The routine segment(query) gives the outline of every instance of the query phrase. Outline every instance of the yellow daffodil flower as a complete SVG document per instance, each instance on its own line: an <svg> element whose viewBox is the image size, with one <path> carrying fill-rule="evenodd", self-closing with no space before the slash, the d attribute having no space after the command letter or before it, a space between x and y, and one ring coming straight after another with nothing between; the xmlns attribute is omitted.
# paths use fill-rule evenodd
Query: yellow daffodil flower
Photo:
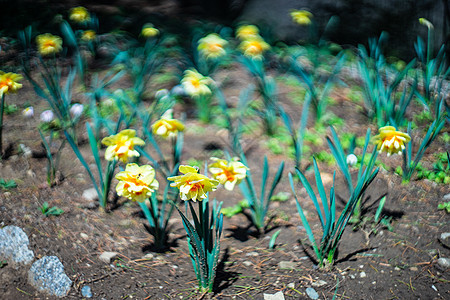
<svg viewBox="0 0 450 300"><path fill-rule="evenodd" d="M88 22L90 19L90 15L86 8L81 6L73 8L70 11L69 19L77 23L81 23Z"/></svg>
<svg viewBox="0 0 450 300"><path fill-rule="evenodd" d="M262 59L264 51L265 51L271 48L270 47L262 38L256 38L252 39L246 40L239 45L239 49L242 51L245 56L247 56L251 57L255 59Z"/></svg>
<svg viewBox="0 0 450 300"><path fill-rule="evenodd" d="M258 38L259 36L259 29L254 25L241 25L243 26L239 26L236 31L236 35L239 39L244 40Z"/></svg>
<svg viewBox="0 0 450 300"><path fill-rule="evenodd" d="M94 40L96 37L96 32L93 30L87 30L83 32L81 36L81 40L86 41L86 42Z"/></svg>
<svg viewBox="0 0 450 300"><path fill-rule="evenodd" d="M179 121L171 117L171 113L166 112L162 117L151 126L153 134L155 134L161 136L165 138L171 137L175 137L179 131L184 131L185 126Z"/></svg>
<svg viewBox="0 0 450 300"><path fill-rule="evenodd" d="M406 133L401 132L396 130L396 128L392 126L386 126L379 129L379 134L373 138L374 142L377 146L378 152L386 152L388 156L395 154L401 154L405 148L404 144L409 142L411 140L410 136Z"/></svg>
<svg viewBox="0 0 450 300"><path fill-rule="evenodd" d="M144 38L149 38L154 37L158 35L159 35L159 30L155 28L154 28L152 24L145 24L142 29L141 34Z"/></svg>
<svg viewBox="0 0 450 300"><path fill-rule="evenodd" d="M131 129L127 129L118 133L118 134L103 138L102 144L108 146L105 152L105 159L109 161L116 159L122 162L126 163L130 157L137 157L141 155L134 148L135 145L142 146L146 143L141 139L135 136L136 134L135 130Z"/></svg>
<svg viewBox="0 0 450 300"><path fill-rule="evenodd" d="M208 192L216 190L217 186L219 183L217 180L211 179L202 174L198 174L198 169L191 166L181 165L178 170L185 175L169 177L167 179L174 182L170 184L171 187L175 187L179 188L180 192L180 196L182 200L186 200L201 201L206 198Z"/></svg>
<svg viewBox="0 0 450 300"><path fill-rule="evenodd" d="M208 85L213 82L210 77L204 76L195 70L191 69L184 72L184 76L181 83L185 91L189 96L193 97L197 97L203 95L207 95L211 94L211 90Z"/></svg>
<svg viewBox="0 0 450 300"><path fill-rule="evenodd" d="M211 159L215 161L215 162L209 165L208 168L214 179L218 180L220 184L224 185L225 189L232 191L235 185L240 183L242 179L246 178L246 173L248 169L244 164L240 162L235 158L228 162L227 160L212 157Z"/></svg>
<svg viewBox="0 0 450 300"><path fill-rule="evenodd" d="M39 53L44 56L52 54L56 54L62 50L62 39L58 36L53 35L48 33L45 34L37 35L36 40L37 44Z"/></svg>
<svg viewBox="0 0 450 300"><path fill-rule="evenodd" d="M4 94L15 93L18 89L22 88L22 83L21 85L18 81L23 79L24 78L20 75L15 73L5 73L1 71L0 72L0 97Z"/></svg>
<svg viewBox="0 0 450 300"><path fill-rule="evenodd" d="M292 10L290 14L294 22L295 22L300 25L310 25L311 23L311 19L313 16L313 14L308 11L304 10Z"/></svg>
<svg viewBox="0 0 450 300"><path fill-rule="evenodd" d="M200 51L202 55L206 57L207 59L220 57L226 54L226 52L224 48L228 43L227 41L221 38L218 34L212 33L199 40L198 50Z"/></svg>
<svg viewBox="0 0 450 300"><path fill-rule="evenodd" d="M114 177L119 181L116 187L117 194L120 196L123 196L133 201L141 202L150 197L153 192L158 189L159 185L158 181L155 178L155 170L149 165L138 166L136 163L131 163L127 165L125 171L120 172Z"/></svg>

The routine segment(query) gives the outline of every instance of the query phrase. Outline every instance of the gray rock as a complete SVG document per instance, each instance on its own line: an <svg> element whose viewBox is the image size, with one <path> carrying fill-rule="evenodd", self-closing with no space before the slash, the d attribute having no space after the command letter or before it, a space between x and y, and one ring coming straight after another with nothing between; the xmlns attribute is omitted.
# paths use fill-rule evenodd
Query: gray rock
<svg viewBox="0 0 450 300"><path fill-rule="evenodd" d="M366 274L363 270L360 274L360 278L364 278L368 276Z"/></svg>
<svg viewBox="0 0 450 300"><path fill-rule="evenodd" d="M243 264L244 266L248 267L252 265L253 265L253 263L249 261L244 261Z"/></svg>
<svg viewBox="0 0 450 300"><path fill-rule="evenodd" d="M148 253L142 257L142 259L151 260L155 259L154 258L154 254L150 253Z"/></svg>
<svg viewBox="0 0 450 300"><path fill-rule="evenodd" d="M83 191L82 196L85 200L92 202L97 201L99 199L98 196L96 189L93 187L88 189L87 189Z"/></svg>
<svg viewBox="0 0 450 300"><path fill-rule="evenodd" d="M281 261L278 263L278 267L281 269L290 269L292 270L296 268L297 264L297 263L290 261Z"/></svg>
<svg viewBox="0 0 450 300"><path fill-rule="evenodd" d="M309 287L306 290L306 292L309 298L314 300L319 299L319 295L313 288Z"/></svg>
<svg viewBox="0 0 450 300"><path fill-rule="evenodd" d="M440 235L439 241L446 247L450 247L450 232L445 232Z"/></svg>
<svg viewBox="0 0 450 300"><path fill-rule="evenodd" d="M82 296L87 298L91 298L93 295L91 289L91 287L87 285L85 285L81 290Z"/></svg>
<svg viewBox="0 0 450 300"><path fill-rule="evenodd" d="M438 266L443 269L447 269L450 268L450 258L439 258L437 261Z"/></svg>
<svg viewBox="0 0 450 300"><path fill-rule="evenodd" d="M28 272L28 282L37 289L42 292L59 297L63 297L67 295L71 287L72 282L69 278L64 272L64 267L60 261L57 256L45 256L35 262L34 262L32 266Z"/></svg>
<svg viewBox="0 0 450 300"><path fill-rule="evenodd" d="M450 193L447 194L443 196L443 200L449 201L450 199Z"/></svg>
<svg viewBox="0 0 450 300"><path fill-rule="evenodd" d="M16 226L7 226L0 230L0 260L6 260L10 264L18 268L19 265L25 265L29 264L33 261L34 257L34 252L28 249L29 241L27 236L24 231L20 228Z"/></svg>
<svg viewBox="0 0 450 300"><path fill-rule="evenodd" d="M27 146L23 144L19 144L19 147L22 152L24 157L28 158L32 157L32 152L31 148L30 148Z"/></svg>
<svg viewBox="0 0 450 300"><path fill-rule="evenodd" d="M103 262L107 264L109 264L113 258L117 256L118 253L116 252L103 252L99 257L99 259Z"/></svg>
<svg viewBox="0 0 450 300"><path fill-rule="evenodd" d="M264 300L285 300L284 294L280 291L274 294L265 294L264 292Z"/></svg>
<svg viewBox="0 0 450 300"><path fill-rule="evenodd" d="M446 239L450 238L450 232L444 232L446 233L442 233L440 236L441 241L442 240L446 240Z"/></svg>
<svg viewBox="0 0 450 300"><path fill-rule="evenodd" d="M316 287L320 287L326 285L327 283L327 282L322 280L318 280L318 281L312 283L312 286Z"/></svg>

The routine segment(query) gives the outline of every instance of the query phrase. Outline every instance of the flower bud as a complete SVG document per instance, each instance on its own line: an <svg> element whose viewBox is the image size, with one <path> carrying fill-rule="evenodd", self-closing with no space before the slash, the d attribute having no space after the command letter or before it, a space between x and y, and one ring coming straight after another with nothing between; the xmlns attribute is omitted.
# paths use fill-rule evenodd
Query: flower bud
<svg viewBox="0 0 450 300"><path fill-rule="evenodd" d="M46 122L50 122L54 119L54 115L52 111L50 110L47 110L43 111L40 115L40 117L41 121Z"/></svg>
<svg viewBox="0 0 450 300"><path fill-rule="evenodd" d="M77 118L77 117L81 116L81 115L83 111L84 107L83 105L79 103L75 103L70 109L70 113L73 117Z"/></svg>
<svg viewBox="0 0 450 300"><path fill-rule="evenodd" d="M22 111L22 115L27 118L32 118L34 115L34 108L31 106L30 106L26 108Z"/></svg>
<svg viewBox="0 0 450 300"><path fill-rule="evenodd" d="M353 154L349 154L346 159L347 164L350 166L352 166L356 165L356 164L358 160L356 156L356 155Z"/></svg>

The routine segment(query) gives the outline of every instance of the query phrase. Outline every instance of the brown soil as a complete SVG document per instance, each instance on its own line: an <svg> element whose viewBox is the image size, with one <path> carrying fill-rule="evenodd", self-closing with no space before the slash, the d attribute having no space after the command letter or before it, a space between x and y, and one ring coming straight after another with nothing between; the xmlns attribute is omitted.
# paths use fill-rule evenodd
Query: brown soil
<svg viewBox="0 0 450 300"><path fill-rule="evenodd" d="M381 171L367 195L372 201L387 193L387 200L384 213L392 218L392 231L380 227L376 234L368 234L368 227L353 231L350 227L344 232L335 266L327 271L317 269L292 196L285 202L272 202L270 214L273 218L265 234L257 238L248 218L241 214L225 220L220 261L213 295L206 296L216 299L262 299L264 293L273 294L281 290L287 299L308 299L304 289L313 286L322 299L408 299L450 299L450 273L437 267L436 260L440 257L450 257L450 251L437 240L442 232L450 232L449 218L445 211L437 211L437 205L449 191L448 186L424 180L402 185L401 178L391 172ZM152 252L152 238L143 226L146 222L137 204L119 199L118 205L108 212L87 208L81 192L92 186L85 171L68 146L64 148L59 169L62 176L59 184L49 188L46 182L46 158L26 158L18 154L18 144L24 144L32 148L35 154L42 151L36 128L39 114L48 105L37 97L27 82L18 94L6 97L9 104L14 103L21 109L31 103L35 108L36 118L26 121L19 112L5 116L4 142L12 145L12 155L0 163L0 177L6 180L14 179L19 187L0 192L0 226L15 225L24 229L30 240L30 247L38 258L47 255L57 255L62 262L66 273L74 283L67 299L81 299L81 287L88 284L92 289L94 299L192 299L199 297L196 291L196 280L190 260L185 233L177 213L173 214L170 250L163 253ZM211 152L204 147L212 142L227 150L226 132L213 125L204 125L192 118L187 118L183 161L193 158L201 161L209 159ZM277 191L291 193L286 173L294 171L292 159L284 155L272 155L266 145L268 137L257 131L252 134L246 134L243 140L254 179L258 185L263 156L268 155L272 176L281 161L286 159L285 173ZM53 299L38 292L26 283L26 269L16 270L7 265L0 268L0 299ZM369 122L361 111L361 105L347 100L346 89L340 88L332 94L336 101L329 109L345 119L345 125L337 133L350 132L363 136ZM231 102L248 83L247 76L241 69L235 67L216 76L234 78L224 91ZM295 88L280 83L279 88L282 104L294 118L299 119L301 105L289 102L287 94ZM297 192L316 233L320 234L320 227L312 204L299 184ZM243 198L238 191L232 193L220 188L211 195L224 203L224 208L238 203ZM60 217L44 217L39 208L45 201L64 210ZM447 146L438 139L424 158L425 164L435 162L434 152L443 152ZM99 261L99 255L106 250L120 253L110 265ZM326 185L330 188L332 173L336 167L320 163L324 178L328 178ZM346 197L345 185L338 172L337 193L342 199ZM268 249L269 239L277 229L281 229L274 251ZM295 269L289 270L279 269L279 261L295 261ZM393 161L382 155L379 159L392 167L401 161L397 156ZM310 146L314 152L326 149L325 135L321 146ZM88 158L89 149L86 143L81 149ZM73 97L83 102L84 96L80 93ZM143 259L147 253L153 253L153 259ZM175 113L185 109L180 104ZM373 216L374 208L366 213Z"/></svg>

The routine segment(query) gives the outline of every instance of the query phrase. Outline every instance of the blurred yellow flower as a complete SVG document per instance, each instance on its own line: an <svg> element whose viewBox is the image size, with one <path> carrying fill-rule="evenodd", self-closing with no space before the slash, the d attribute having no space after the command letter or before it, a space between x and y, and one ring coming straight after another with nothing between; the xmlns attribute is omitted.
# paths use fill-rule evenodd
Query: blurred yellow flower
<svg viewBox="0 0 450 300"><path fill-rule="evenodd" d="M243 53L246 56L253 57L251 58L258 59L262 59L264 51L270 49L270 45L265 42L262 38L255 38L247 40L246 40L242 42L239 46L239 48Z"/></svg>
<svg viewBox="0 0 450 300"><path fill-rule="evenodd" d="M24 78L20 75L15 73L5 73L1 71L0 72L0 97L4 94L15 93L18 89L22 88L22 83L21 85L18 81L23 79Z"/></svg>
<svg viewBox="0 0 450 300"><path fill-rule="evenodd" d="M145 145L145 142L141 139L135 136L136 134L135 130L131 129L127 129L118 133L118 134L103 138L102 144L108 146L105 152L105 159L109 161L116 159L122 162L126 163L130 157L137 157L141 155L134 149L134 145L141 146Z"/></svg>
<svg viewBox="0 0 450 300"><path fill-rule="evenodd" d="M406 133L401 132L396 130L396 128L392 126L386 126L379 129L379 134L373 138L374 142L377 146L378 152L386 152L388 156L395 154L401 154L405 148L404 144L409 142L411 140L410 136Z"/></svg>
<svg viewBox="0 0 450 300"><path fill-rule="evenodd" d="M175 137L179 131L184 131L185 126L179 121L171 117L171 113L166 112L162 117L151 126L152 128L152 132L157 135L161 136L165 138L171 137Z"/></svg>
<svg viewBox="0 0 450 300"><path fill-rule="evenodd" d="M258 38L259 36L259 29L254 25L241 25L243 26L239 26L236 31L236 35L239 39L244 40Z"/></svg>
<svg viewBox="0 0 450 300"><path fill-rule="evenodd" d="M81 6L73 8L70 11L69 19L75 22L80 23L88 22L90 19L90 15L86 8Z"/></svg>
<svg viewBox="0 0 450 300"><path fill-rule="evenodd" d="M119 181L116 187L117 194L120 196L123 196L133 201L141 202L150 197L153 192L158 189L159 185L158 181L155 178L155 170L149 165L138 166L136 163L131 163L127 165L125 171L120 172L114 177Z"/></svg>
<svg viewBox="0 0 450 300"><path fill-rule="evenodd" d="M212 157L211 159L215 161L215 162L209 165L208 168L214 179L218 180L220 184L224 185L225 189L232 191L235 185L240 183L242 179L246 178L246 173L248 169L244 164L240 162L235 158L228 162L227 160Z"/></svg>
<svg viewBox="0 0 450 300"><path fill-rule="evenodd" d="M426 19L424 18L419 18L419 22L420 24L428 27L428 29L433 29L434 27L432 23Z"/></svg>
<svg viewBox="0 0 450 300"><path fill-rule="evenodd" d="M157 36L159 34L159 30L155 28L154 28L152 24L145 24L142 29L141 34L144 38L149 38Z"/></svg>
<svg viewBox="0 0 450 300"><path fill-rule="evenodd" d="M210 77L204 76L194 69L185 70L183 79L181 81L182 86L187 94L192 97L197 97L203 95L207 95L211 94L211 90L208 85L213 82Z"/></svg>
<svg viewBox="0 0 450 300"><path fill-rule="evenodd" d="M304 10L292 10L290 14L294 22L295 22L300 25L310 25L311 23L311 19L313 16L313 14L308 11Z"/></svg>
<svg viewBox="0 0 450 300"><path fill-rule="evenodd" d="M185 175L183 175L170 177L166 178L170 181L174 181L170 186L179 188L180 192L180 196L182 200L187 200L200 201L206 198L208 192L216 190L217 186L219 183L217 180L211 179L202 174L198 174L198 169L191 166L181 165L178 170Z"/></svg>
<svg viewBox="0 0 450 300"><path fill-rule="evenodd" d="M218 34L212 33L199 40L198 50L200 51L202 55L206 57L207 59L212 58L216 58L222 56L226 54L226 52L224 48L228 43L226 40L221 38Z"/></svg>
<svg viewBox="0 0 450 300"><path fill-rule="evenodd" d="M81 40L86 41L86 42L94 40L96 37L96 32L93 30L87 30L83 32L81 36Z"/></svg>
<svg viewBox="0 0 450 300"><path fill-rule="evenodd" d="M58 36L47 33L46 34L42 34L37 36L36 39L37 44L39 53L44 56L57 53L61 51L62 49L62 39Z"/></svg>

